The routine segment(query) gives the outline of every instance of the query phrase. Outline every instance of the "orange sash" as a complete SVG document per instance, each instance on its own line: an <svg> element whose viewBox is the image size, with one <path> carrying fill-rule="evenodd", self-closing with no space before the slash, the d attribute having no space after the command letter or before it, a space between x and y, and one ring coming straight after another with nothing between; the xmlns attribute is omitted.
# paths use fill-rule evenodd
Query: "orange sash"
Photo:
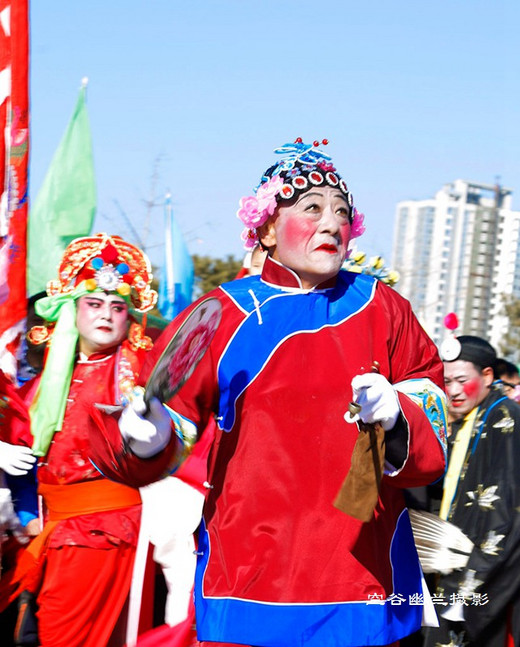
<svg viewBox="0 0 520 647"><path fill-rule="evenodd" d="M138 489L133 488L105 479L93 480L65 485L54 485L42 483L38 484L38 493L43 496L48 512L48 518L41 533L31 542L26 551L36 559L40 556L47 539L59 521L77 516L127 507L141 503L141 497Z"/></svg>
<svg viewBox="0 0 520 647"><path fill-rule="evenodd" d="M41 533L31 541L21 556L16 567L10 584L17 587L16 593L10 596L10 602L20 592L20 588L23 578L28 578L26 588L32 589L31 581L37 581L35 567L38 571L39 562L44 552L51 534L59 521L81 515L118 509L141 504L141 497L138 489L104 479L65 485L54 485L39 483L38 492L43 496L48 512L48 518Z"/></svg>
<svg viewBox="0 0 520 647"><path fill-rule="evenodd" d="M140 490L106 479L95 480L65 485L53 485L40 483L37 490L43 497L48 511L49 521L57 521L81 515L127 507L141 503Z"/></svg>

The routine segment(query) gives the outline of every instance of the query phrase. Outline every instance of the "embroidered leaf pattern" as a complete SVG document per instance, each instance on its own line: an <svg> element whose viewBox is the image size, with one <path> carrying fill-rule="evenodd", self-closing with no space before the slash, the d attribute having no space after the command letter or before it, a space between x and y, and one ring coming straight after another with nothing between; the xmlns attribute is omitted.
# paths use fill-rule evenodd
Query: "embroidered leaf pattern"
<svg viewBox="0 0 520 647"><path fill-rule="evenodd" d="M504 539L505 535L501 535L497 534L494 530L490 530L486 538L480 546L481 550L486 554L494 556L499 555L497 553L503 549L497 545Z"/></svg>
<svg viewBox="0 0 520 647"><path fill-rule="evenodd" d="M498 487L498 485L494 485L484 488L482 484L478 484L477 490L467 492L467 495L470 500L465 506L470 506L477 502L480 508L484 510L491 510L495 509L493 505L495 501L500 499L500 496L495 494Z"/></svg>

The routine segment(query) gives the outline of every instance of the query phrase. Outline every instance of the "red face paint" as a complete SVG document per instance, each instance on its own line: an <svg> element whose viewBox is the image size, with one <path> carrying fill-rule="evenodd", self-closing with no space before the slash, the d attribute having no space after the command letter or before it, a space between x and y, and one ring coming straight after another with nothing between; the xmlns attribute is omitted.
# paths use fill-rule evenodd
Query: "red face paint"
<svg viewBox="0 0 520 647"><path fill-rule="evenodd" d="M313 221L305 219L301 217L296 217L291 219L287 219L285 226L285 236L288 243L292 246L297 246L311 237L314 233L316 229L316 225Z"/></svg>
<svg viewBox="0 0 520 647"><path fill-rule="evenodd" d="M476 396L480 390L481 384L479 379L475 378L466 382L463 386L463 390L465 394L468 398L472 398Z"/></svg>

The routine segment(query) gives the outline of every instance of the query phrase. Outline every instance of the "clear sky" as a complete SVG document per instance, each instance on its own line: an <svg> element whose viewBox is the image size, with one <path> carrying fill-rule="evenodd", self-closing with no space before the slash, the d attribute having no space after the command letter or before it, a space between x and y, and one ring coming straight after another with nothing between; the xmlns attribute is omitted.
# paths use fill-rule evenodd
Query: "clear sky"
<svg viewBox="0 0 520 647"><path fill-rule="evenodd" d="M431 198L444 184L459 178L492 184L499 176L501 184L520 192L520 2L516 0L322 0L88 0L31 0L31 199L35 196L72 113L83 76L89 77L88 110L91 122L98 193L98 212L95 229L132 238L128 219L139 234L155 264L162 262L163 227L162 198L170 190L175 213L191 252L219 257L244 254L239 237L242 227L235 215L240 196L250 195L265 169L275 161L274 148L299 136L305 141L329 139L328 151L353 194L356 206L365 213L366 232L357 245L370 255L381 254L390 262L395 206L399 200ZM513 196L513 207L520 210L520 196Z"/></svg>

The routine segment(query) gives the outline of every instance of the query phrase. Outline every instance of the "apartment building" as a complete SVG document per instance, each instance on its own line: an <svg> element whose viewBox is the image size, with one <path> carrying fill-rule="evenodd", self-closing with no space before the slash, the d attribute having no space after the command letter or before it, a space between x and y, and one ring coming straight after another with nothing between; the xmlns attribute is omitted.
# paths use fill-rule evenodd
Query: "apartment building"
<svg viewBox="0 0 520 647"><path fill-rule="evenodd" d="M392 268L400 272L401 277L396 289L411 302L415 313L435 342L440 343L447 333L442 321L448 312L455 312L460 320L456 334L471 334L487 338L496 348L508 324L503 312L503 295L511 295L520 298L520 212L512 210L512 190L496 185L457 180L445 185L431 199L402 201L397 204L392 257Z"/></svg>

